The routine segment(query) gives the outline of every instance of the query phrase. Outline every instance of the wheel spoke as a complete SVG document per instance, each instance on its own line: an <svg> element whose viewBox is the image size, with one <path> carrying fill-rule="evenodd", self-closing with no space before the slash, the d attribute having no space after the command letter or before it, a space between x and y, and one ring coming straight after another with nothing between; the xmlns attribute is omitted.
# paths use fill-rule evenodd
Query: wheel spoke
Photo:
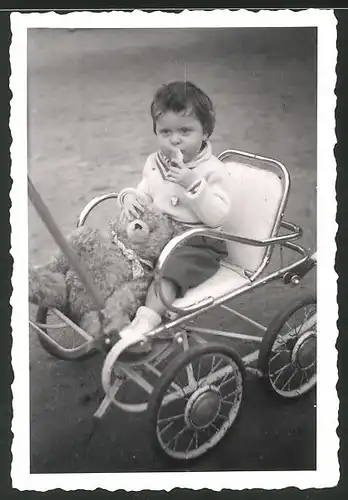
<svg viewBox="0 0 348 500"><path fill-rule="evenodd" d="M223 386L223 385L228 382L226 380L230 373L231 372L227 371L226 372L222 379L220 383L219 388Z"/></svg>
<svg viewBox="0 0 348 500"><path fill-rule="evenodd" d="M304 379L306 379L306 371L304 370L299 370L301 374L301 378L299 386L301 387L303 383ZM308 382L308 379L307 380Z"/></svg>
<svg viewBox="0 0 348 500"><path fill-rule="evenodd" d="M184 398L185 399L187 400L188 399L188 395L185 392L185 388L181 386L179 382L177 381L177 377L173 380L176 380L175 384L177 385L178 389L182 394ZM173 394L175 394L174 392Z"/></svg>
<svg viewBox="0 0 348 500"><path fill-rule="evenodd" d="M187 375L188 385L190 388L194 386L195 386L195 389L198 385L198 384L194 376L193 368L192 363L188 363L186 367L186 371Z"/></svg>
<svg viewBox="0 0 348 500"><path fill-rule="evenodd" d="M210 374L216 373L218 367L225 361L221 357L215 365L215 360L216 356L213 356L212 365Z"/></svg>
<svg viewBox="0 0 348 500"><path fill-rule="evenodd" d="M199 385L200 376L201 368L201 358L199 358L198 362L198 366L197 381L198 387Z"/></svg>
<svg viewBox="0 0 348 500"><path fill-rule="evenodd" d="M212 427L216 430L214 431L219 431L220 430L212 421L209 426L210 429Z"/></svg>
<svg viewBox="0 0 348 500"><path fill-rule="evenodd" d="M285 321L285 325L286 325L289 331L290 333L292 329L288 322L289 321Z"/></svg>
<svg viewBox="0 0 348 500"><path fill-rule="evenodd" d="M305 318L304 320L299 326L298 337L303 333L302 330L303 329L305 324L306 324L307 318L305 314Z"/></svg>
<svg viewBox="0 0 348 500"><path fill-rule="evenodd" d="M297 373L298 371L298 369L296 365L293 365L295 369L291 376L289 377L287 381L283 386L281 389L283 392L287 386L290 386L291 379L292 381L293 379Z"/></svg>
<svg viewBox="0 0 348 500"><path fill-rule="evenodd" d="M279 378L283 371L288 368L288 367L292 365L292 363L289 363L285 365L278 370L273 373L273 375L277 375L275 376L277 377L273 380L274 384ZM271 375L272 377L272 374L270 374Z"/></svg>
<svg viewBox="0 0 348 500"><path fill-rule="evenodd" d="M185 414L183 413L181 414L179 414L168 417L165 417L157 420L158 423L162 423L167 422L174 421L185 417Z"/></svg>
<svg viewBox="0 0 348 500"><path fill-rule="evenodd" d="M215 364L217 365L212 364L211 368L208 374L204 376L200 381L198 376L197 379L197 388L199 388L203 386L206 382L207 380L212 374L217 372L217 368L221 365L220 364L224 362L224 359L222 358ZM228 371L227 371L223 378L223 380L228 376L230 372Z"/></svg>
<svg viewBox="0 0 348 500"><path fill-rule="evenodd" d="M303 323L300 324L294 327L295 335L297 339L299 338L301 333L301 329L303 325Z"/></svg>
<svg viewBox="0 0 348 500"><path fill-rule="evenodd" d="M198 431L194 431L194 432L186 449L185 453L186 455L189 451L194 441L195 443L195 449L199 448L198 447L199 442L198 439Z"/></svg>
<svg viewBox="0 0 348 500"><path fill-rule="evenodd" d="M195 432L192 436L186 449L185 453L187 453L190 449L191 445L193 442L195 438L196 432Z"/></svg>
<svg viewBox="0 0 348 500"><path fill-rule="evenodd" d="M283 353L288 353L290 356L291 352L291 351L287 349L284 349L284 350L276 352L272 358L270 358L269 364L270 364L278 357Z"/></svg>
<svg viewBox="0 0 348 500"><path fill-rule="evenodd" d="M237 394L238 394L238 389L236 388L235 390L229 393L222 398L222 399L224 402L228 402L229 400L227 398L232 395Z"/></svg>
<svg viewBox="0 0 348 500"><path fill-rule="evenodd" d="M306 380L308 381L310 377L308 376L307 371L308 371L315 366L316 362L315 358L312 363L308 366L304 368L301 368L301 372L305 373L306 375Z"/></svg>
<svg viewBox="0 0 348 500"><path fill-rule="evenodd" d="M173 437L170 441L167 442L168 447L172 441L174 441L174 445L172 449L175 451L176 450L176 446L178 438L187 430L187 427L185 426L174 436Z"/></svg>
<svg viewBox="0 0 348 500"><path fill-rule="evenodd" d="M307 368L303 370L309 369L308 370L316 365L316 359L313 359L313 362L307 367L305 367Z"/></svg>
<svg viewBox="0 0 348 500"><path fill-rule="evenodd" d="M161 435L174 424L174 421L169 422L165 427L164 426L161 430L159 429L158 431L160 435Z"/></svg>
<svg viewBox="0 0 348 500"><path fill-rule="evenodd" d="M288 363L285 365L281 367L277 370L273 372L273 375L278 375L289 366L291 366L291 362L289 363Z"/></svg>
<svg viewBox="0 0 348 500"><path fill-rule="evenodd" d="M198 439L198 432L195 433L195 437L196 449L197 449L199 444Z"/></svg>
<svg viewBox="0 0 348 500"><path fill-rule="evenodd" d="M217 369L224 361L221 357L220 359L215 365L214 367L213 365L213 369L211 373L211 374L216 373ZM215 360L215 355L214 358Z"/></svg>
<svg viewBox="0 0 348 500"><path fill-rule="evenodd" d="M311 317L315 315L315 307L313 307L309 309L309 311L308 313L306 309L305 312L305 317L303 322L301 326L302 329L303 327L304 331L302 332L301 330L301 333L303 333L309 329L313 326L312 325L308 326L308 322L310 321ZM307 329L305 329L304 328L307 326Z"/></svg>
<svg viewBox="0 0 348 500"><path fill-rule="evenodd" d="M305 319L304 323L307 322L308 319L310 315L306 307L304 308L304 312L305 318L303 319ZM310 312L310 309L309 310Z"/></svg>
<svg viewBox="0 0 348 500"><path fill-rule="evenodd" d="M208 374L205 378L206 380L213 372L214 374L214 362L215 356L213 356L213 360L210 370Z"/></svg>
<svg viewBox="0 0 348 500"><path fill-rule="evenodd" d="M224 376L222 380L218 386L217 384L217 389L220 391L221 388L229 383L233 380L235 379L234 371L232 368L230 372L229 370ZM230 375L232 376L228 379L226 378L230 376Z"/></svg>
<svg viewBox="0 0 348 500"><path fill-rule="evenodd" d="M221 398L221 402L226 404L233 405L234 405L235 401L230 401L224 398Z"/></svg>

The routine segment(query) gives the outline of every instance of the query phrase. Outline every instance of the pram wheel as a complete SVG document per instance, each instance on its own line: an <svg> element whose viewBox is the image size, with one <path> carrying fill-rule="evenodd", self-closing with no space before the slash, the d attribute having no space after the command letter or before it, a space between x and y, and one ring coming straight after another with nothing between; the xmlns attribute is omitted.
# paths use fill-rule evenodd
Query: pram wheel
<svg viewBox="0 0 348 500"><path fill-rule="evenodd" d="M43 335L38 332L37 336L40 343L43 348L47 353L56 358L62 360L83 360L91 356L96 353L96 349L87 349L86 340L79 336L67 325L62 323L53 313L50 309L38 307L36 318L36 323L41 324L46 324L48 328L40 327L47 335L47 329L51 330L49 335L58 345L57 346L49 342Z"/></svg>
<svg viewBox="0 0 348 500"><path fill-rule="evenodd" d="M160 450L172 458L182 460L188 460L197 458L219 443L222 438L234 422L241 408L244 386L245 371L243 362L237 353L229 347L221 344L207 344L192 348L175 357L163 373L150 398L148 410L150 416L151 430L156 444Z"/></svg>
<svg viewBox="0 0 348 500"><path fill-rule="evenodd" d="M270 324L260 346L258 362L258 367L263 374L267 386L276 394L285 398L297 398L309 392L316 385L316 295L310 295L292 303L287 309L275 317Z"/></svg>

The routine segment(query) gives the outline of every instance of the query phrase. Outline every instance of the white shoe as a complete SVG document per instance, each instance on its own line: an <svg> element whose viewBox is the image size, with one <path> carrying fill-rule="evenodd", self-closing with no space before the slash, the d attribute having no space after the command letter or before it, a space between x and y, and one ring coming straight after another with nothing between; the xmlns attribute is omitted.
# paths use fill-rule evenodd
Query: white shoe
<svg viewBox="0 0 348 500"><path fill-rule="evenodd" d="M137 311L136 315L131 323L125 328L119 332L120 337L124 338L123 337L131 335L135 336L144 335L148 332L152 330L161 324L162 318L156 312L145 306L141 306ZM151 340L144 337L144 342L133 345L135 346L131 346L126 350L136 353L146 353L151 351Z"/></svg>

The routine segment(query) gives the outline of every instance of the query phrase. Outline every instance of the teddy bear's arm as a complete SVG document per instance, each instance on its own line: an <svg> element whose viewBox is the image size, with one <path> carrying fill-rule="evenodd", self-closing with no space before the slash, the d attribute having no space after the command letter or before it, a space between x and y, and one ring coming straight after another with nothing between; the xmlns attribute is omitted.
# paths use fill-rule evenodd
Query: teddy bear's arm
<svg viewBox="0 0 348 500"><path fill-rule="evenodd" d="M56 272L52 272L45 266L38 266L36 267L29 267L29 301L41 307L54 307L58 309L63 309L66 304L67 298L67 292L65 279L64 275Z"/></svg>
<svg viewBox="0 0 348 500"><path fill-rule="evenodd" d="M130 323L139 307L144 304L149 283L148 279L141 279L130 282L123 283L108 299L103 313L105 318L104 333L108 334L114 331L118 332Z"/></svg>
<svg viewBox="0 0 348 500"><path fill-rule="evenodd" d="M128 325L138 309L145 301L146 294L149 283L147 279L124 283L108 299L105 307L102 312L104 319L103 331L105 335L111 335L119 332ZM98 337L100 333L100 325L98 312L94 310L85 313L81 319L80 326L94 337Z"/></svg>

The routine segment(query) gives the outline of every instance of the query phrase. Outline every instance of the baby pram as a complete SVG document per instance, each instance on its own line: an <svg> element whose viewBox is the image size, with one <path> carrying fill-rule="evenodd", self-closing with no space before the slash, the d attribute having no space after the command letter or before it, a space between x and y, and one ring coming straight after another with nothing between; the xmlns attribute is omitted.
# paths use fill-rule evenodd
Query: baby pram
<svg viewBox="0 0 348 500"><path fill-rule="evenodd" d="M97 339L91 336L60 311L38 308L36 320L29 323L37 333L42 346L51 354L61 359L77 360L101 350L105 355L101 377L105 396L94 416L100 419L111 404L130 412L147 412L155 444L170 457L187 460L201 456L220 441L237 419L243 400L246 370L255 374L276 394L285 398L298 398L312 389L316 383L316 298L315 293L300 298L279 313L267 327L231 308L231 301L274 280L282 280L285 284L296 285L316 264L316 253L309 255L308 251L293 241L302 235L302 228L283 219L290 188L290 176L284 165L273 159L235 150L226 150L218 156L228 170L230 179L231 215L222 229L193 228L169 241L158 260L155 275L158 291L161 296L160 280L167 262L177 245L197 234L225 240L228 247L228 257L214 276L168 306L168 318L162 325L147 334L153 341L153 349L150 354L134 358L126 350L144 339L135 337L126 337L114 343L103 332ZM217 306L261 331L261 335L252 335L196 326L195 318ZM98 293L69 249L29 178L29 196L42 218L84 282L101 310L103 305ZM78 220L78 225L85 224L92 211L106 201L118 196L113 192L96 197L83 209ZM291 252L291 262L271 270L275 247ZM242 356L230 344L231 338L238 344L258 344L259 348ZM69 326L69 346L63 344L61 331Z"/></svg>

